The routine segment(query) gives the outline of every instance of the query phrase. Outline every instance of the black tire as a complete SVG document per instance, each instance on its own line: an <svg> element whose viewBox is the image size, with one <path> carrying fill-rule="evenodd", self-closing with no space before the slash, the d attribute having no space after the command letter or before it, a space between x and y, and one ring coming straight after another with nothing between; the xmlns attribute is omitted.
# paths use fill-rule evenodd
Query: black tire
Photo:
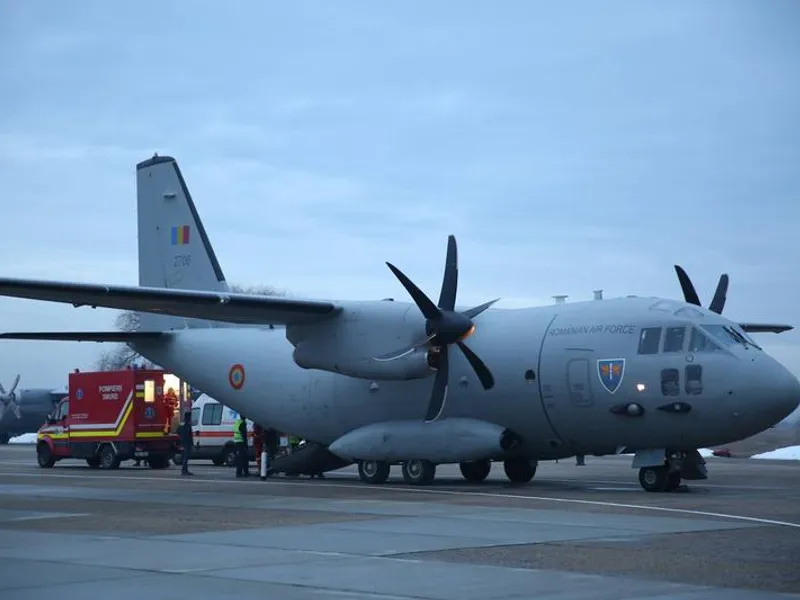
<svg viewBox="0 0 800 600"><path fill-rule="evenodd" d="M359 461L358 466L358 474L362 482L373 484L383 484L388 480L391 468L388 462L380 461L371 461Z"/></svg>
<svg viewBox="0 0 800 600"><path fill-rule="evenodd" d="M507 478L514 483L527 483L531 481L535 475L538 465L537 461L522 457L504 461L504 470Z"/></svg>
<svg viewBox="0 0 800 600"><path fill-rule="evenodd" d="M642 488L648 492L664 492L668 490L670 482L669 469L665 464L661 466L643 467L639 469L639 481Z"/></svg>
<svg viewBox="0 0 800 600"><path fill-rule="evenodd" d="M436 469L436 465L429 461L425 460L410 460L403 463L402 468L402 475L405 482L412 485L428 485L432 483L435 477Z"/></svg>
<svg viewBox="0 0 800 600"><path fill-rule="evenodd" d="M174 464L179 466L182 465L183 461L183 453L181 452L175 452L172 457L172 460Z"/></svg>
<svg viewBox="0 0 800 600"><path fill-rule="evenodd" d="M213 464L216 466L222 466L226 463L224 457L220 456L216 456L211 459Z"/></svg>
<svg viewBox="0 0 800 600"><path fill-rule="evenodd" d="M490 460L481 460L477 461L463 462L459 465L462 476L468 481L472 483L479 483L484 481L488 476L491 470L492 464Z"/></svg>
<svg viewBox="0 0 800 600"><path fill-rule="evenodd" d="M92 458L87 458L86 461L87 465L91 468L97 468L100 466L101 462L99 457L90 457Z"/></svg>
<svg viewBox="0 0 800 600"><path fill-rule="evenodd" d="M117 469L120 464L120 460L113 446L106 444L101 448L99 456L100 460L100 466L104 469Z"/></svg>
<svg viewBox="0 0 800 600"><path fill-rule="evenodd" d="M37 462L41 468L52 468L56 461L49 446L46 442L42 442L37 445Z"/></svg>

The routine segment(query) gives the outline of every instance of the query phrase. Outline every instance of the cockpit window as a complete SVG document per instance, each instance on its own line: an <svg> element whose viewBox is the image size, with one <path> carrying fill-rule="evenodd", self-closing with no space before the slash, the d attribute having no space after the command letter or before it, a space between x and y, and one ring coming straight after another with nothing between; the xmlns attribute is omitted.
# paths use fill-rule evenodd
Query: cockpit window
<svg viewBox="0 0 800 600"><path fill-rule="evenodd" d="M652 327L641 329L638 352L640 354L657 354L659 350L660 339L662 330L661 327Z"/></svg>
<svg viewBox="0 0 800 600"><path fill-rule="evenodd" d="M686 327L667 327L666 332L663 350L665 353L670 352L681 352L683 349L686 331Z"/></svg>
<svg viewBox="0 0 800 600"><path fill-rule="evenodd" d="M692 330L688 351L693 353L702 352L711 352L720 350L722 348L706 335L698 329L693 327Z"/></svg>
<svg viewBox="0 0 800 600"><path fill-rule="evenodd" d="M727 325L702 325L701 327L708 332L717 340L728 346L742 345L746 347L751 345L757 348L759 347L741 332Z"/></svg>
<svg viewBox="0 0 800 600"><path fill-rule="evenodd" d="M696 309L691 307L686 306L681 308L674 313L676 316L693 318L694 319L703 318L703 313Z"/></svg>

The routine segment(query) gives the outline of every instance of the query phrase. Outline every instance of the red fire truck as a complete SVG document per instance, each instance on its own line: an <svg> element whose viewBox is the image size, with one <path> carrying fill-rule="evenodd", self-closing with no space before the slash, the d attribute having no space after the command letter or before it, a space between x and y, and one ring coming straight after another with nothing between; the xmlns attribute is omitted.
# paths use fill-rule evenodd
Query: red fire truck
<svg viewBox="0 0 800 600"><path fill-rule="evenodd" d="M169 458L181 449L177 429L180 423L180 407L186 403L187 386L176 377L162 370L133 368L115 371L87 372L76 371L69 374L69 394L57 404L37 434L37 458L40 468L50 468L61 459L85 459L89 466L110 469L118 468L122 461L132 459L146 459L151 468L160 469L169 467Z"/></svg>

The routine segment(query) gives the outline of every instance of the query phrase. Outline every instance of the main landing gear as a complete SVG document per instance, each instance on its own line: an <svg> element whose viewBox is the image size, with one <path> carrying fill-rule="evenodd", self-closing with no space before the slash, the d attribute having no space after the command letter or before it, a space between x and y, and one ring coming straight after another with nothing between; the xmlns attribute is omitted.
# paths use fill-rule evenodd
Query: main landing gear
<svg viewBox="0 0 800 600"><path fill-rule="evenodd" d="M427 460L412 459L400 463L402 476L405 483L409 485L429 485L434 481L437 468L436 464ZM504 470L507 478L514 483L528 483L534 478L538 464L537 461L524 458L515 458L504 461ZM391 472L391 464L384 461L365 460L358 462L358 471L360 479L365 483L376 484L383 484L387 482ZM491 470L492 464L491 460L479 460L477 461L463 462L459 464L460 471L464 479L471 483L481 483L487 478Z"/></svg>

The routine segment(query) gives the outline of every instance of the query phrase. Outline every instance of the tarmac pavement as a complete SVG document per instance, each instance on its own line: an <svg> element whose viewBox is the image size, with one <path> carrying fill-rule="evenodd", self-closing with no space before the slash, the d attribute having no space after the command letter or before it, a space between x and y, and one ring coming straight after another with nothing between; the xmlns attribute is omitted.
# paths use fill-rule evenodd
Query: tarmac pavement
<svg viewBox="0 0 800 600"><path fill-rule="evenodd" d="M198 461L191 466L195 477L181 477L179 467L156 471L126 463L116 471L91 470L81 461L63 461L47 471L36 466L33 445L0 446L0 597L12 599L112 597L155 600L214 597L304 599L335 598L479 600L530 598L588 599L667 598L694 600L800 597L800 462L708 458L710 478L672 494L648 494L640 488L629 457L587 458L587 466L577 467L573 460L541 464L532 484L508 484L498 463L484 485L468 484L461 479L457 466L441 466L434 485L417 488L404 484L397 467L386 486L361 484L353 466L328 474L321 481L304 477L236 480L232 469Z"/></svg>

